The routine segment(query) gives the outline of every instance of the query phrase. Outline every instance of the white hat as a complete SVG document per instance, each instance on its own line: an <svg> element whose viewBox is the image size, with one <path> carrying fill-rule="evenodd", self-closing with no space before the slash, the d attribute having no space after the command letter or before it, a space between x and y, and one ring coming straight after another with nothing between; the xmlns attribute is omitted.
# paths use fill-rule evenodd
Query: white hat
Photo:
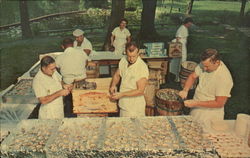
<svg viewBox="0 0 250 158"><path fill-rule="evenodd" d="M73 31L73 35L77 37L83 35L84 33L85 32L80 29L75 29L77 30Z"/></svg>

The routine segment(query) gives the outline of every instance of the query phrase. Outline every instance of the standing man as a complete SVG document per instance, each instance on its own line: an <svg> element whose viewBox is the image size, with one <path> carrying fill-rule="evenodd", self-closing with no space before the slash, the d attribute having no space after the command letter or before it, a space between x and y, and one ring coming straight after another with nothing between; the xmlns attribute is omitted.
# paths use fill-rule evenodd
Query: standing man
<svg viewBox="0 0 250 158"><path fill-rule="evenodd" d="M192 18L189 17L185 19L183 23L178 29L176 33L176 42L178 42L182 43L182 58L181 60L182 62L187 60L187 39L189 35L188 28L190 28L192 26L193 22Z"/></svg>
<svg viewBox="0 0 250 158"><path fill-rule="evenodd" d="M62 96L67 96L70 92L70 91L69 87L63 85L64 89L62 87L61 80L61 76L57 73L56 68L55 60L51 57L50 56L46 56L41 59L41 68L38 72L34 78L33 83L33 88L36 96L41 104L39 111L39 115L38 118L41 119L59 119L64 118L63 104L63 100Z"/></svg>
<svg viewBox="0 0 250 158"><path fill-rule="evenodd" d="M112 99L117 100L119 99L120 115L122 117L124 117L145 116L145 108L146 104L144 96L144 92L149 74L148 68L147 66L139 56L139 51L138 47L135 43L131 42L133 43L127 43L126 46L126 54L127 56L122 58L119 63L119 67L113 77L110 89L111 97ZM116 87L120 80L121 79L120 91L118 94L116 91Z"/></svg>
<svg viewBox="0 0 250 158"><path fill-rule="evenodd" d="M86 54L81 52L79 49L73 48L73 40L70 38L65 38L62 43L61 47L64 49L64 53L57 57L56 59L56 63L57 67L60 71L61 74L63 78L63 82L67 84L71 84L75 81L73 80L81 80L86 78L86 68L87 62L89 58Z"/></svg>
<svg viewBox="0 0 250 158"><path fill-rule="evenodd" d="M178 29L175 36L176 38L171 42L180 42L182 45L182 55L181 59L179 58L175 58L171 61L170 66L170 72L174 73L176 76L176 77L175 81L179 82L179 75L181 63L187 60L187 39L189 35L188 28L190 28L192 26L193 22L192 18L188 17L183 22L183 23Z"/></svg>
<svg viewBox="0 0 250 158"><path fill-rule="evenodd" d="M90 52L91 54L92 49L92 45L90 41L85 37L84 37L83 33L84 35L84 31L80 30L81 29L77 29L73 32L73 36L75 36L74 47L75 48L81 49L84 52L89 56Z"/></svg>
<svg viewBox="0 0 250 158"><path fill-rule="evenodd" d="M214 49L206 49L201 56L201 63L196 67L195 72L189 75L189 76L182 91L178 94L184 99L186 98L189 90L192 85L197 78L199 78L199 83L196 89L195 94L193 99L184 101L185 106L192 108L191 113L194 119L198 120L202 122L206 125L209 124L211 119L217 119L224 120L224 107L227 101L230 96L230 92L233 86L233 83L231 75L228 69L224 63L220 60L219 53Z"/></svg>
<svg viewBox="0 0 250 158"><path fill-rule="evenodd" d="M86 78L86 71L87 61L89 58L87 55L80 50L75 48L73 48L73 40L69 38L65 38L62 43L62 48L64 49L64 53L57 57L56 60L56 64L63 78L63 82L73 88L73 82L76 80L82 80ZM73 107L72 94L70 93L69 95L65 96L64 100L65 106L64 110L65 112L65 116L68 117L76 117L73 113Z"/></svg>

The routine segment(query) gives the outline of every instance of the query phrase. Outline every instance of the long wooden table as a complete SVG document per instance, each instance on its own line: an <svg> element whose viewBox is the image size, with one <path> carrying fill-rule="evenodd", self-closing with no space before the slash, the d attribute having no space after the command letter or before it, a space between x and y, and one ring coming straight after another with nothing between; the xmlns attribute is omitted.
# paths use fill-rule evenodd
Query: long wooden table
<svg viewBox="0 0 250 158"><path fill-rule="evenodd" d="M100 66L109 66L109 75L111 75L111 65L118 65L120 60L123 56L124 55L116 55L112 52L108 51L100 51L98 52L94 52L90 55L90 59L91 57L92 61L97 61ZM151 61L163 61L161 62L167 61L167 67L169 67L169 64L172 58L167 56L157 57L149 57L141 55L141 58L147 63ZM167 72L168 74L168 69Z"/></svg>

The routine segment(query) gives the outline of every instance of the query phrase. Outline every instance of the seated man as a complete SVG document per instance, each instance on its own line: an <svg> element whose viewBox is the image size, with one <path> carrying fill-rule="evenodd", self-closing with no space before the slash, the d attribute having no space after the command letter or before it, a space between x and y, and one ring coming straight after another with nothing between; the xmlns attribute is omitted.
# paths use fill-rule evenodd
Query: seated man
<svg viewBox="0 0 250 158"><path fill-rule="evenodd" d="M73 32L73 36L74 35L76 40L74 42L74 48L76 48L80 49L84 52L89 56L92 50L92 45L90 41L83 35L85 33L82 30L78 29L77 29Z"/></svg>
<svg viewBox="0 0 250 158"><path fill-rule="evenodd" d="M188 92L190 88L193 84L195 80L199 78L199 83L195 91L194 99L184 101L185 106L192 108L191 113L195 120L200 121L205 125L208 125L212 119L217 119L224 120L224 107L228 99L231 95L230 94L233 84L232 78L230 72L224 63L220 60L219 53L214 49L206 49L201 56L201 63L195 68L195 72L190 74L185 84L183 90L179 94L183 99L187 97Z"/></svg>
<svg viewBox="0 0 250 158"><path fill-rule="evenodd" d="M146 104L144 96L144 92L149 74L148 67L140 57L139 54L139 50L136 44L134 43L127 43L126 46L126 57L124 57L120 60L118 69L115 73L113 77L110 89L111 97L112 99L117 100L119 99L120 115L122 117L124 117L145 116L145 110ZM116 93L116 87L120 80L121 79L120 93Z"/></svg>
<svg viewBox="0 0 250 158"><path fill-rule="evenodd" d="M60 46L64 49L64 53L60 55L56 58L56 63L57 67L60 71L61 74L63 78L63 82L67 84L71 84L75 81L73 80L78 80L85 79L86 77L86 68L87 62L89 58L86 54L81 52L80 50L73 48L73 40L69 38L65 38L62 43L62 46Z"/></svg>
<svg viewBox="0 0 250 158"><path fill-rule="evenodd" d="M38 118L41 119L60 119L64 117L63 104L63 100L62 96L67 96L70 92L70 88L65 85L63 90L62 86L61 81L61 76L57 73L56 68L55 60L51 57L50 56L46 56L42 58L41 63L41 68L38 72L34 78L33 83L33 88L36 96L41 104L39 111L39 115Z"/></svg>

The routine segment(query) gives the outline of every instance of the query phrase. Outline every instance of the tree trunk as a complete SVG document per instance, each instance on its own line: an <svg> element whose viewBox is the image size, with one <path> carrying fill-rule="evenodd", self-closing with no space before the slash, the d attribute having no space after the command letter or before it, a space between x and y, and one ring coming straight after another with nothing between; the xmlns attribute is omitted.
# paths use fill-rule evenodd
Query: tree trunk
<svg viewBox="0 0 250 158"><path fill-rule="evenodd" d="M125 0L112 0L112 7L110 21L108 29L105 40L104 44L102 48L104 50L108 50L110 47L111 36L111 32L112 32L114 28L118 26L121 19L124 18L125 4Z"/></svg>
<svg viewBox="0 0 250 158"><path fill-rule="evenodd" d="M20 0L19 2L20 14L21 22L22 38L28 38L32 37L32 34L29 22L29 15L28 11L27 2L26 0Z"/></svg>
<svg viewBox="0 0 250 158"><path fill-rule="evenodd" d="M243 17L244 16L245 8L247 0L242 0L241 8L240 13L240 17Z"/></svg>
<svg viewBox="0 0 250 158"><path fill-rule="evenodd" d="M170 13L171 14L172 13L173 5L174 0L171 0L171 6L169 14Z"/></svg>
<svg viewBox="0 0 250 158"><path fill-rule="evenodd" d="M188 3L188 8L186 12L186 14L191 14L194 0L190 0L189 5Z"/></svg>
<svg viewBox="0 0 250 158"><path fill-rule="evenodd" d="M143 7L141 19L141 27L139 37L141 39L152 39L157 35L156 30L154 25L155 17L155 12L156 8L157 0L142 0Z"/></svg>

